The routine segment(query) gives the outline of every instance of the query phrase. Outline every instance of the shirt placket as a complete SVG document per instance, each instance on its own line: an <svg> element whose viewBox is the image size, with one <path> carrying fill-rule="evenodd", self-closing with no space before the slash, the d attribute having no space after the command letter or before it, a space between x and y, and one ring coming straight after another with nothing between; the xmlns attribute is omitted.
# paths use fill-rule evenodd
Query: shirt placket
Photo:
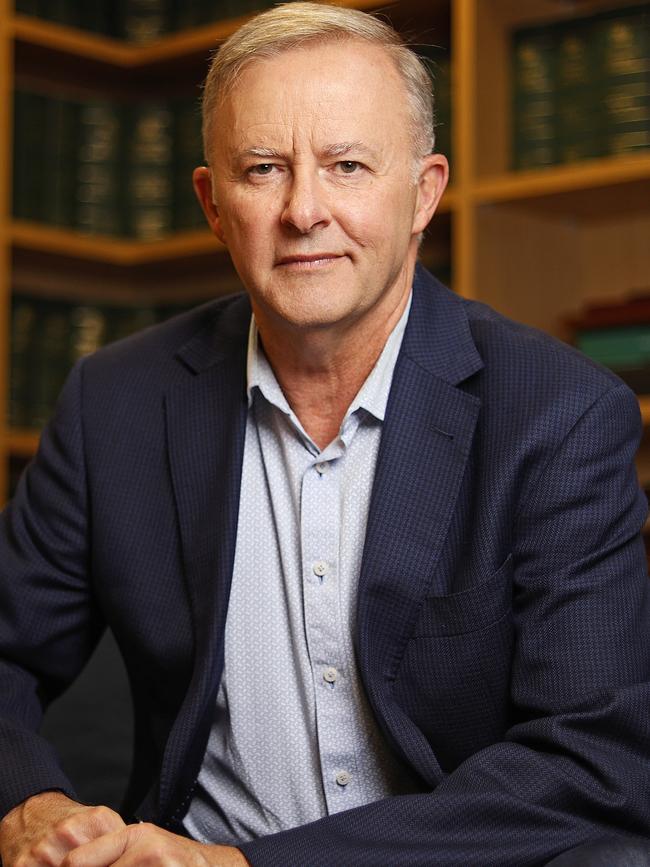
<svg viewBox="0 0 650 867"><path fill-rule="evenodd" d="M346 447L357 426L356 418L347 428L345 437L328 447L306 470L303 476L301 502L301 540L305 627L314 687L318 745L324 793L329 814L363 804L355 750L356 736L349 711L353 700L351 679L346 656L341 613L340 525L343 465Z"/></svg>

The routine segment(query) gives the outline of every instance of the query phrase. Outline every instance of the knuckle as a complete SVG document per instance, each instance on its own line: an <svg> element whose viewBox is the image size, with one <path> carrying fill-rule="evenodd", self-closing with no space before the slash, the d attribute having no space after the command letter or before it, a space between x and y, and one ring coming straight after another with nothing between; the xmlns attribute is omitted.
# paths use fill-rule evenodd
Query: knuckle
<svg viewBox="0 0 650 867"><path fill-rule="evenodd" d="M58 823L55 827L55 833L58 840L65 845L74 846L78 845L80 841L79 839L78 820L73 816L69 816Z"/></svg>
<svg viewBox="0 0 650 867"><path fill-rule="evenodd" d="M101 805L89 807L88 814L92 821L100 827L109 829L123 824L121 819L118 814L108 807Z"/></svg>

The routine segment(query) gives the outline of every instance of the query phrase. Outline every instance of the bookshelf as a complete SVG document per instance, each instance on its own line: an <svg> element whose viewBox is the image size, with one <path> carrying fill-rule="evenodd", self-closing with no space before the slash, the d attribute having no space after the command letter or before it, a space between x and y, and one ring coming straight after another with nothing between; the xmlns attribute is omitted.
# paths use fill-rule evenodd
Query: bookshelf
<svg viewBox="0 0 650 867"><path fill-rule="evenodd" d="M636 5L633 0L526 0L401 0L388 7L376 0L339 0L344 5L383 10L401 30L420 35L415 41L449 45L452 62L452 185L429 232L426 251L449 247L453 288L464 296L481 300L516 318L561 336L561 321L586 303L650 287L650 151L518 172L510 169L510 144L512 127L510 41L514 29ZM75 231L11 219L11 98L14 82L26 76L50 74L55 81L83 81L86 88L96 86L154 94L178 79L196 84L202 79L210 51L245 19L237 18L170 35L139 46L13 13L12 0L0 0L0 329L3 339L0 361L0 501L6 495L10 462L29 457L37 445L37 433L7 428L9 310L12 288L31 267L60 275L51 291L65 291L67 274L76 273L77 293L91 280L111 291L107 274L124 274L125 291L148 293L155 286L172 296L180 274L200 283L205 293L218 293L227 257L207 230L184 231L158 242L83 236ZM650 426L650 397L640 400L645 424Z"/></svg>

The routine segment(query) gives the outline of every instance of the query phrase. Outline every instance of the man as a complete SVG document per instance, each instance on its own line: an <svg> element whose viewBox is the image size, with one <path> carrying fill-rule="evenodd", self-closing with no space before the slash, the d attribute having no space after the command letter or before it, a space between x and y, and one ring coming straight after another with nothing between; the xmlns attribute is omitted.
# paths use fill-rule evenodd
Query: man
<svg viewBox="0 0 650 867"><path fill-rule="evenodd" d="M540 865L564 851L608 837L640 839L650 831L649 740L650 607L640 530L647 510L632 467L640 426L634 397L616 378L554 341L450 293L416 264L418 244L448 182L447 160L434 152L427 75L389 27L361 13L298 2L266 12L241 29L215 56L203 98L207 167L196 169L195 186L212 230L227 246L249 295L216 302L90 357L73 371L38 453L4 519L2 542L0 736L3 764L0 845L4 865L92 867L160 862L219 865ZM129 824L107 809L80 805L47 746L34 734L41 706L79 671L106 621L116 634L131 677L137 719L135 765L125 812L144 822Z"/></svg>

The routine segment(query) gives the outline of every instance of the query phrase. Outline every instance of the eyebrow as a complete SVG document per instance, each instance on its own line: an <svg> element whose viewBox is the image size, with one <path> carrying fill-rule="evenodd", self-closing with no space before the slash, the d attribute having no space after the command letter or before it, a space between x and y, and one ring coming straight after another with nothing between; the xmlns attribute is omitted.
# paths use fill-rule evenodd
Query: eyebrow
<svg viewBox="0 0 650 867"><path fill-rule="evenodd" d="M376 153L358 140L353 142L344 142L331 144L322 149L321 155L327 157L337 157L344 156L350 153L374 157ZM276 149L265 147L251 147L244 150L238 154L239 158L254 157L265 159L274 158L283 158L285 153Z"/></svg>

